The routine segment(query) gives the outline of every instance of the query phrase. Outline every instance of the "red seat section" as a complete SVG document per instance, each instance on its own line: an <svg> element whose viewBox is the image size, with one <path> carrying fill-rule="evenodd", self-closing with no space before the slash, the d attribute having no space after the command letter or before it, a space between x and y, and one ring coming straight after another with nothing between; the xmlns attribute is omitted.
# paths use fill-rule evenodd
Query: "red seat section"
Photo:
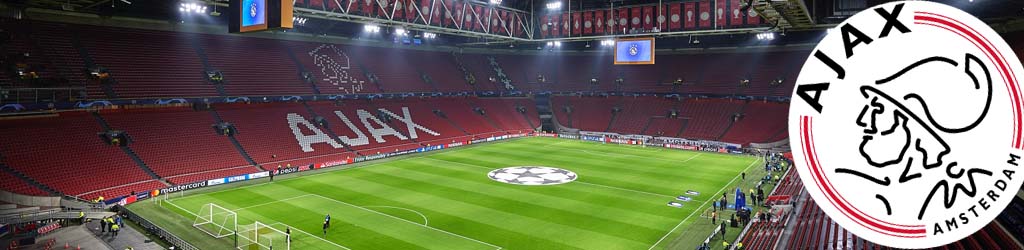
<svg viewBox="0 0 1024 250"><path fill-rule="evenodd" d="M752 142L769 142L778 141L773 139L778 137L779 134L785 134L788 128L785 117L788 117L788 111L789 107L788 103L782 103L751 101L744 109L741 113L741 115L721 140L745 145Z"/></svg>
<svg viewBox="0 0 1024 250"><path fill-rule="evenodd" d="M290 95L308 95L313 94L312 87L302 81L296 65L288 55L288 51L282 41L269 39L211 35L195 35L197 40L204 51L211 67L221 71L226 82L224 88L227 94L234 96L267 95L271 96Z"/></svg>
<svg viewBox="0 0 1024 250"><path fill-rule="evenodd" d="M0 189L11 192L21 194L37 196L49 196L50 194L45 191L35 187L26 182L19 178L5 171L0 171Z"/></svg>
<svg viewBox="0 0 1024 250"><path fill-rule="evenodd" d="M85 198L89 198L104 194L110 198L112 193L122 195L132 191L141 191L165 185L159 182L149 183L152 179L127 156L120 148L105 144L97 134L103 130L97 121L86 112L65 112L56 117L38 118L4 121L6 129L0 130L0 136L7 146L0 147L5 163L16 170L25 174L36 180L65 194ZM131 185L122 186L127 183Z"/></svg>
<svg viewBox="0 0 1024 250"><path fill-rule="evenodd" d="M192 44L195 35L183 33L161 31L135 30L97 26L78 27L91 30L80 35L82 43L89 52L96 64L107 69L112 77L118 81L113 87L119 98L156 98L202 96L217 96L216 87L203 79L204 70L201 60Z"/></svg>
<svg viewBox="0 0 1024 250"><path fill-rule="evenodd" d="M216 123L211 113L206 111L193 111L188 108L169 108L154 110L132 110L102 114L113 129L126 131L132 140L131 147L148 166L160 176L168 179L223 169L250 166L226 136L218 135L212 127ZM256 168L248 168L248 172L256 172ZM182 183L173 181L176 185Z"/></svg>

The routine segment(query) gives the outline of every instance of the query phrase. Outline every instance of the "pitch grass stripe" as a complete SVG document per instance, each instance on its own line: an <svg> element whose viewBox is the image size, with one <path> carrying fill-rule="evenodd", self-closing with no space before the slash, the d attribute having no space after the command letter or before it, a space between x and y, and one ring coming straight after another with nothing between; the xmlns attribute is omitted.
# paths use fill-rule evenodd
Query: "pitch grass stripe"
<svg viewBox="0 0 1024 250"><path fill-rule="evenodd" d="M416 232L408 233L407 228L391 225L386 218L378 217L352 209L347 209L332 207L335 203L330 203L315 196L307 196L303 200L291 203L279 203L274 207L260 207L250 210L243 216L238 217L268 222L279 221L293 226L297 229L309 232L322 233L323 215L329 212L335 214L325 239L342 243L349 247L367 249L381 249L381 244L374 242L361 241L349 243L343 242L348 236L355 235L380 240L397 249L443 249L438 247L430 248L438 242L447 242L443 239L430 239L421 235L425 232Z"/></svg>
<svg viewBox="0 0 1024 250"><path fill-rule="evenodd" d="M625 188L611 186L593 183L586 182L577 180L573 183L577 183L594 186L632 192L665 198L674 199L676 196L655 193ZM446 160L437 158L425 157L424 159L434 160L449 163L470 167L474 167L486 170L493 170L494 168L487 167L476 165L459 162Z"/></svg>
<svg viewBox="0 0 1024 250"><path fill-rule="evenodd" d="M422 231L412 230L408 227L389 225L389 221L393 222L390 218L382 217L375 217L369 214L360 214L361 210L337 208L335 203L318 198L316 194L307 194L302 200L285 203L277 203L273 206L267 206L255 207L239 213L239 224L247 224L254 220L265 222L277 221L293 225L299 225L295 228L310 232L320 232L324 214L330 213L336 215L332 219L332 227L328 231L328 239L334 241L352 235L379 240L379 242L387 242L388 246L398 249L447 249L438 244L459 245L455 242L449 242L437 235L431 236ZM344 243L350 247L368 249L380 249L381 245L376 241L357 241L350 243ZM277 186L274 193L293 193L302 191L284 186ZM464 241L453 238L448 240ZM267 197L262 199L275 199ZM467 247L461 249L474 249ZM485 249L494 249L489 247Z"/></svg>
<svg viewBox="0 0 1024 250"><path fill-rule="evenodd" d="M548 162L547 166L566 168L575 172L581 176L579 181L584 180L588 182L607 185L611 185L615 183L627 184L630 189L646 191L652 193L657 193L674 197L669 194L661 193L655 190L663 190L667 186L674 186L679 184L681 180L686 180L694 178L694 175L684 176L674 176L654 174L641 174L628 170L607 170L608 168L595 163L588 163L586 160L573 162L563 161L559 164L550 164L551 158L546 158L540 161L532 160L528 162L524 162L513 157L508 158L500 157L493 157L490 159L477 159L467 156L465 157L455 157L445 160L469 164L465 161L478 163L473 165L484 166L479 163L485 163L489 166L496 168L507 166L511 163L515 163L519 165L536 165L544 162ZM445 159L437 157L431 157L429 158ZM498 161L497 158L506 159Z"/></svg>
<svg viewBox="0 0 1024 250"><path fill-rule="evenodd" d="M339 200L348 200L364 202L374 204L389 204L406 207L415 207L420 211L426 213L432 220L434 225L441 227L445 225L454 225L458 229L471 230L469 234L479 234L478 238L504 245L519 246L514 248L527 249L580 249L576 246L563 244L561 239L556 242L549 238L527 233L535 231L534 229L522 230L514 230L505 223L489 223L479 222L467 219L479 216L493 217L494 213L488 213L455 207L448 203L435 201L429 197L403 189L390 187L376 188L371 185L363 185L361 181L342 179L348 177L338 176L322 176L305 182L294 182L287 185L300 189L315 189L322 190L326 187L332 187L335 192L331 193L332 198ZM356 186L359 189L349 189L346 185ZM419 203L426 203L426 205L416 205ZM531 247L520 247L525 244Z"/></svg>
<svg viewBox="0 0 1024 250"><path fill-rule="evenodd" d="M445 169L447 174L458 174L468 179L481 180L480 183L495 183L485 175L491 171L489 170L499 169L490 167L436 158L425 157L421 159L443 163L442 165L423 163L418 163L426 166ZM589 185L617 190L633 194L646 194L641 198L634 196L620 197L616 195L615 199L629 199L641 202L646 202L653 198L668 198L673 199L676 197L670 195L654 193L624 188L584 182L578 180L568 183L570 185L556 185L545 188L557 188L572 187L571 183L582 183ZM551 192L546 192L539 189L515 189L523 191L531 191L538 194L546 195ZM593 195L593 192L582 192L578 190L573 190L578 195ZM586 200L574 199L574 197L561 197L575 200L583 202L589 202ZM451 165L460 165L458 166L449 166ZM450 172L454 170L457 172ZM499 187L507 185L500 185Z"/></svg>
<svg viewBox="0 0 1024 250"><path fill-rule="evenodd" d="M281 202L285 202L288 201L305 197L310 195L312 194L304 194L306 195L302 195L289 198L281 199L263 203L258 204L235 209L231 210L235 212L251 208L263 206Z"/></svg>
<svg viewBox="0 0 1024 250"><path fill-rule="evenodd" d="M421 207L435 212L497 227L509 228L530 235L534 238L546 239L556 235L562 240L579 245L575 247L586 249L601 249L608 248L607 244L629 244L620 248L640 248L642 243L581 229L575 227L548 222L547 218L541 219L515 213L524 211L505 212L488 207L449 198L447 197L459 197L458 194L438 194L426 192L428 188L407 189L410 187L399 184L383 184L381 179L370 181L352 178L343 182L360 187L356 189L347 189L347 191L372 195L376 195L379 190L398 190L403 194L418 200L417 204ZM504 207L499 202L492 206ZM329 185L335 183L320 182ZM606 240L610 238L617 240L612 241ZM598 242L593 239L604 239ZM503 207L508 210L513 208ZM479 202L490 202L488 201L475 201Z"/></svg>
<svg viewBox="0 0 1024 250"><path fill-rule="evenodd" d="M629 202L635 204L640 204L649 203L652 197L644 195L639 196L631 191L622 191L623 195L612 195L601 192L595 192L591 189L572 185L555 185L542 188L515 188L514 190L545 196L556 197L564 199L572 200L579 203L602 204L612 201ZM444 162L444 164L438 164L418 163L426 167L416 168L408 168L409 170L422 172L430 174L442 174L446 176L458 177L479 183L490 184L498 184L491 187L496 188L512 188L516 186L501 183L497 183L486 177L486 169L467 168L460 166L450 166L450 163ZM656 206L643 205L631 208L625 212L642 212L649 215L662 216L664 207ZM422 159L434 161L438 159L428 158ZM652 212L653 210L662 211L662 213ZM659 202L664 200L658 199Z"/></svg>
<svg viewBox="0 0 1024 250"><path fill-rule="evenodd" d="M482 174L474 173L479 181L488 181L483 183L471 181L473 177L461 178L455 178L430 172L438 170L434 168L425 168L431 165L422 165L425 167L415 166L409 167L394 171L378 169L370 170L385 175L390 175L410 180L424 180L436 185L458 190L473 195L485 196L497 200L504 200L512 204L520 204L519 208L538 206L538 210L554 210L554 213L544 213L553 216L570 218L575 217L584 217L591 220L598 220L602 219L624 225L615 225L625 227L638 227L648 230L656 231L657 229L644 226L671 218L662 216L652 217L642 214L638 214L632 218L623 218L623 214L636 213L627 209L594 203L581 202L550 195L546 195L523 191L527 187L515 186L491 181ZM645 202L648 206L660 203L658 199L652 199ZM582 213L578 211L595 211L591 213ZM645 203L634 204L642 207ZM566 210L566 208L573 208L573 210Z"/></svg>
<svg viewBox="0 0 1024 250"><path fill-rule="evenodd" d="M554 161L563 166L577 166L586 163L588 169L598 170L608 172L615 172L619 174L625 174L651 177L672 178L684 178L688 176L678 170L682 167L695 167L695 165L677 163L661 165L649 160L623 160L619 161L611 158L596 158L585 155L575 155L571 153L547 154L536 152L519 151L517 152L505 152L498 150L478 150L494 154L493 158L497 158L508 159L513 158L528 159L531 157L535 157L539 154L544 156L544 161ZM637 164L642 162L647 164Z"/></svg>
<svg viewBox="0 0 1024 250"><path fill-rule="evenodd" d="M479 149L475 151L483 151L491 153L495 153L495 156L502 156L506 154L513 154L518 155L529 154L534 156L539 155L543 155L546 157L556 157L566 159L571 161L588 160L593 160L605 163L612 162L621 163L627 165L633 165L630 169L634 171L640 170L642 171L665 170L676 170L674 166L684 163L693 158L681 159L667 159L663 156L649 155L630 155L612 152L581 150L574 149L560 150L558 154L550 154L550 150L545 150L539 147L532 147L528 148L519 148L511 149L491 148ZM631 163L635 163L638 159L634 159L638 157L641 161L651 163L651 165L643 165L639 166ZM594 159L594 155L603 157L599 159ZM676 172L673 171L665 174L673 174ZM663 154L665 152L657 152Z"/></svg>
<svg viewBox="0 0 1024 250"><path fill-rule="evenodd" d="M249 224L256 220L269 223L275 221L301 226L296 229L315 232L319 231L325 211L314 211L315 208L308 209L300 206L304 202L294 202L292 203L277 203L271 207L254 207L246 211L239 212L238 221L240 225ZM277 186L271 191L258 193L248 189L239 189L232 193L221 193L209 195L201 195L193 200L194 211L204 204L213 203L226 207L239 207L253 204L253 201L261 201L283 199L290 194L296 194L300 193L312 195L301 191L281 186ZM347 230L354 235L384 240L393 246L405 249L426 249L414 243L406 241L407 237L390 236L381 232L388 229L373 229L352 224ZM359 245L354 243L350 247L355 247ZM284 210L288 214L281 214ZM337 237L327 236L332 239ZM366 247L375 248L371 245ZM338 221L345 221L344 218ZM273 187L273 185L263 187ZM379 225L369 225L379 227Z"/></svg>
<svg viewBox="0 0 1024 250"><path fill-rule="evenodd" d="M455 182L453 178L437 176L432 180L419 181L414 177L410 177L403 171L391 171L375 176L368 176L368 178L380 177L376 181L382 184L397 187L413 186L424 187L423 190L433 190L445 192L445 195L437 195L443 197L460 197L463 202L489 208L489 209L532 218L549 223L591 232L601 234L605 237L629 240L629 236L640 237L658 233L657 229L637 225L605 218L598 218L592 215L573 212L508 198L473 191L468 191L457 185L438 185L438 183ZM580 221L601 221L605 221L597 227L589 228L582 228L578 226ZM495 203L503 204L500 206L494 206ZM614 218L610 214L606 217Z"/></svg>
<svg viewBox="0 0 1024 250"><path fill-rule="evenodd" d="M667 183L661 186L652 186L648 184L655 181L649 178L614 173L596 172L590 172L587 167L566 167L575 171L581 175L580 179L585 182L612 186L621 187L623 183L628 184L634 190L638 190L643 189L647 192L654 193L653 190L665 190L665 186L679 186L680 184L687 185L686 183L705 183L707 178L714 178L720 176L705 176L698 173L692 174L686 178L682 178L669 180L665 180ZM492 163L487 165L496 165L492 168L497 168L507 166L512 163L520 163L513 160L515 159L510 159L511 162L501 161L504 163ZM738 170L735 170L720 179L724 179L738 174ZM483 166L480 164L474 164L450 160L445 161L458 162L464 164ZM693 186L683 186L682 188L694 189L701 190ZM444 160L438 157L430 157L428 158ZM484 161L475 161L481 163L491 163ZM523 161L523 165L531 165L528 163ZM661 195L669 195L663 193ZM680 193L684 190L679 190Z"/></svg>
<svg viewBox="0 0 1024 250"><path fill-rule="evenodd" d="M681 221L667 233L663 236L648 249L649 250L653 249L659 244L666 238L670 235L696 213L697 212L693 212ZM713 194L721 193L723 191L739 178L739 176L736 176L728 183L719 190ZM748 170L758 162L761 160L755 159L744 171L744 172ZM703 208L710 200L703 203L698 209Z"/></svg>
<svg viewBox="0 0 1024 250"><path fill-rule="evenodd" d="M391 218L409 223L414 225L421 226L425 228L440 232L457 237L475 242L493 247L496 249L501 249L501 247L485 242L481 241L457 234L425 225L423 225L407 220L383 213L373 210L365 208L345 202L337 200L327 197L319 195L314 194L314 196L324 199L330 200L335 202L341 204L353 207L370 212L385 216Z"/></svg>

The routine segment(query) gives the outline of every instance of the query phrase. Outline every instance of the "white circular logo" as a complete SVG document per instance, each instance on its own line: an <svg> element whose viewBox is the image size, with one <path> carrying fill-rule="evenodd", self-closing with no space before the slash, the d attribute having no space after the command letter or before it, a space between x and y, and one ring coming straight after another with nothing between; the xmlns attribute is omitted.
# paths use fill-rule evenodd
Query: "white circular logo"
<svg viewBox="0 0 1024 250"><path fill-rule="evenodd" d="M639 52L639 50L636 44L632 44L629 49L628 51L629 55L634 56L636 56Z"/></svg>
<svg viewBox="0 0 1024 250"><path fill-rule="evenodd" d="M257 15L257 6L255 2L251 4L250 9L250 16L252 17L256 17Z"/></svg>
<svg viewBox="0 0 1024 250"><path fill-rule="evenodd" d="M626 19L624 18L620 18L619 22L617 22L621 25L625 25L628 24Z"/></svg>
<svg viewBox="0 0 1024 250"><path fill-rule="evenodd" d="M638 17L634 17L632 20L632 24L636 25L639 24L640 24L640 19Z"/></svg>
<svg viewBox="0 0 1024 250"><path fill-rule="evenodd" d="M700 19L703 20L709 20L710 14L707 12L701 12L700 15Z"/></svg>
<svg viewBox="0 0 1024 250"><path fill-rule="evenodd" d="M814 49L801 70L793 96L789 116L789 131L794 141L793 152L796 167L810 194L823 211L841 226L870 241L898 248L927 248L941 246L965 238L987 225L1004 210L1024 181L1024 175L1017 173L1024 162L1022 96L1017 74L1024 74L1020 61L1003 39L982 21L960 10L943 4L923 1L905 1L879 5L854 15L835 28Z"/></svg>
<svg viewBox="0 0 1024 250"><path fill-rule="evenodd" d="M591 21L585 21L584 23L584 27L587 28L591 28L592 26L592 25Z"/></svg>
<svg viewBox="0 0 1024 250"><path fill-rule="evenodd" d="M554 185L568 183L577 179L577 174L568 170L557 168L534 166L520 166L518 167L509 167L494 170L488 173L488 177L493 180L504 183L520 185Z"/></svg>
<svg viewBox="0 0 1024 250"><path fill-rule="evenodd" d="M681 17L677 14L672 14L670 18L671 18L671 22L679 22L680 18Z"/></svg>

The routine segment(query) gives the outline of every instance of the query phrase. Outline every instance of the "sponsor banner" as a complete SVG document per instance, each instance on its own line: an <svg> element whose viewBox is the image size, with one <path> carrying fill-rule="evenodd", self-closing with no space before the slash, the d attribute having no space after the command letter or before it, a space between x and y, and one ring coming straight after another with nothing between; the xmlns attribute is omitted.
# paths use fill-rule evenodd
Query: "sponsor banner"
<svg viewBox="0 0 1024 250"><path fill-rule="evenodd" d="M118 205L125 206L133 203L137 201L138 200L137 196L135 196L129 195L119 200L121 201L117 202Z"/></svg>
<svg viewBox="0 0 1024 250"><path fill-rule="evenodd" d="M261 172L250 174L247 175L248 179L256 179L260 178L269 177L270 174L269 171L265 171Z"/></svg>
<svg viewBox="0 0 1024 250"><path fill-rule="evenodd" d="M444 145L435 145L433 146L423 147L416 149L416 152L426 152L431 151L444 149Z"/></svg>
<svg viewBox="0 0 1024 250"><path fill-rule="evenodd" d="M558 137L563 138L572 139L576 139L580 138L576 135L559 134Z"/></svg>
<svg viewBox="0 0 1024 250"><path fill-rule="evenodd" d="M744 152L740 150L728 150L729 153L734 154L743 154Z"/></svg>
<svg viewBox="0 0 1024 250"><path fill-rule="evenodd" d="M215 179L209 180L207 182L207 186L213 186L223 184L225 184L225 178L217 178L219 179Z"/></svg>
<svg viewBox="0 0 1024 250"><path fill-rule="evenodd" d="M537 133L536 136L547 137L555 137L559 136L557 134L549 133Z"/></svg>
<svg viewBox="0 0 1024 250"><path fill-rule="evenodd" d="M589 141L603 142L604 140L604 138L599 136L580 136L581 141L582 140Z"/></svg>
<svg viewBox="0 0 1024 250"><path fill-rule="evenodd" d="M688 150L695 150L693 151L699 150L699 148L695 146L689 145L669 144L664 144L664 147L669 148L679 149Z"/></svg>
<svg viewBox="0 0 1024 250"><path fill-rule="evenodd" d="M456 143L451 143L446 145L446 148L457 147L462 146L466 143L462 142L454 142Z"/></svg>
<svg viewBox="0 0 1024 250"><path fill-rule="evenodd" d="M176 192L205 187L207 186L207 182L197 182L193 183L185 184L160 189L160 193L164 193L164 194Z"/></svg>
<svg viewBox="0 0 1024 250"><path fill-rule="evenodd" d="M276 170L274 170L274 175L281 175L295 173L300 171L300 168L298 167L287 167L283 168L280 168Z"/></svg>
<svg viewBox="0 0 1024 250"><path fill-rule="evenodd" d="M336 166L349 164L353 163L353 159L349 158L346 159L338 161L325 162L320 164L315 167L317 168L324 168Z"/></svg>
<svg viewBox="0 0 1024 250"><path fill-rule="evenodd" d="M147 199L151 197L151 194L148 192L144 192L142 193L137 193L136 196L136 200L142 200Z"/></svg>
<svg viewBox="0 0 1024 250"><path fill-rule="evenodd" d="M117 198L107 199L102 202L106 205L111 205L119 203L119 202L125 198L125 196L115 197Z"/></svg>

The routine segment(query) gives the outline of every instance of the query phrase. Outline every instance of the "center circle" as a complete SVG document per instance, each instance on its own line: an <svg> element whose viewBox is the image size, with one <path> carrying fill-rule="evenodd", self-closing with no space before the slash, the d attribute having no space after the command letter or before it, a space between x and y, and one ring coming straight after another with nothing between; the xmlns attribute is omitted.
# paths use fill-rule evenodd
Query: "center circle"
<svg viewBox="0 0 1024 250"><path fill-rule="evenodd" d="M578 176L576 173L568 170L557 168L538 166L518 166L514 167L508 167L494 170L488 173L488 177L492 180L508 184L523 185L557 185L571 182L576 180Z"/></svg>

